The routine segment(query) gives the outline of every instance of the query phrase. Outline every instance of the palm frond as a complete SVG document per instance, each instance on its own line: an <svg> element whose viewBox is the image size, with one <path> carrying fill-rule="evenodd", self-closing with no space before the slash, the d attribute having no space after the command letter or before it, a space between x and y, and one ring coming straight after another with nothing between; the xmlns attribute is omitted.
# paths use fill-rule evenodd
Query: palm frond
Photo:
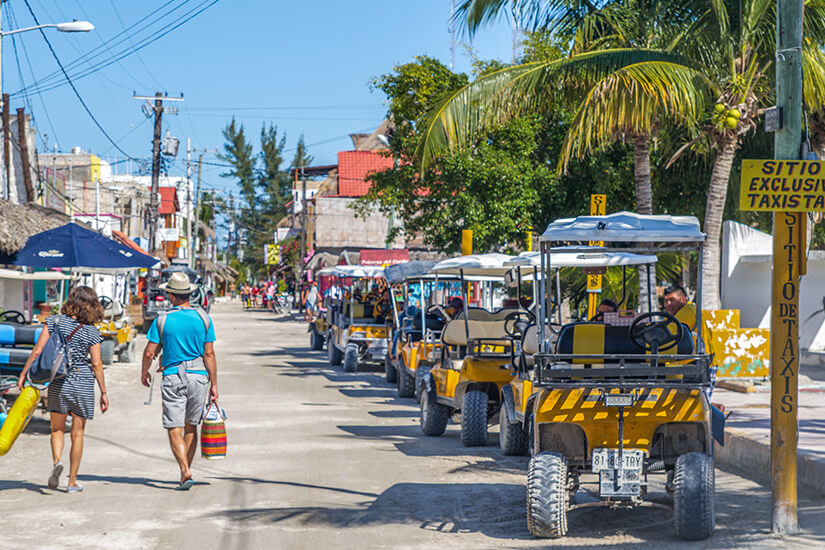
<svg viewBox="0 0 825 550"><path fill-rule="evenodd" d="M806 36L802 53L803 73L803 95L807 108L814 112L821 112L825 111L825 53L810 40Z"/></svg>
<svg viewBox="0 0 825 550"><path fill-rule="evenodd" d="M483 76L445 98L432 109L418 125L421 139L416 155L422 168L428 166L436 157L449 151L465 150L480 132L524 114L544 112L549 104L559 100L562 96L573 97L582 95L595 83L617 70L630 65L648 62L669 62L679 64L685 61L681 56L656 50L641 50L629 48L591 52L557 60L512 66Z"/></svg>
<svg viewBox="0 0 825 550"><path fill-rule="evenodd" d="M691 67L674 63L653 61L628 66L614 72L592 87L579 107L563 145L558 168L560 172L565 170L570 159L583 156L616 140L617 136L639 134L649 135L664 118L688 124L700 119L710 103L718 96L718 90L702 73Z"/></svg>

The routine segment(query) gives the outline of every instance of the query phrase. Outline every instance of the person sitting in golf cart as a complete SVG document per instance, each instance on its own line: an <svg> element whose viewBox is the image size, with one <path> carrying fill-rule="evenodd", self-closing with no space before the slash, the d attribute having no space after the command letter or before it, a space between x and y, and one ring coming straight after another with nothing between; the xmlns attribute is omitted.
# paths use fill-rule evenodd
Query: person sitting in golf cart
<svg viewBox="0 0 825 550"><path fill-rule="evenodd" d="M393 320L392 300L389 288L385 288L381 295L381 299L376 302L373 308L373 316L377 322L382 323L386 321L390 325Z"/></svg>
<svg viewBox="0 0 825 550"><path fill-rule="evenodd" d="M612 300L608 299L603 299L598 307L597 312L590 320L592 322L604 322L604 314L608 312L614 312L618 311L618 307L616 303Z"/></svg>
<svg viewBox="0 0 825 550"><path fill-rule="evenodd" d="M678 285L672 285L664 290L663 302L664 308L667 312L675 317L682 323L693 330L696 324L696 305L688 302L687 294L684 288Z"/></svg>
<svg viewBox="0 0 825 550"><path fill-rule="evenodd" d="M377 284L373 284L370 289L370 290L363 298L363 304L370 304L379 302L379 299L381 295Z"/></svg>

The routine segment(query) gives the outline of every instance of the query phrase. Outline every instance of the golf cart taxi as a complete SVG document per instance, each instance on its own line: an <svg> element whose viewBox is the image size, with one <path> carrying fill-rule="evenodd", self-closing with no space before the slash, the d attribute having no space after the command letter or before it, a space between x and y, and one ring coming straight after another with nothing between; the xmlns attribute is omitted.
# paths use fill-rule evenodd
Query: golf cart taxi
<svg viewBox="0 0 825 550"><path fill-rule="evenodd" d="M546 316L539 313L539 352L534 355L536 395L530 407L533 451L527 482L527 518L529 531L536 537L560 537L566 535L568 511L585 506L635 507L644 503L651 476L661 475L666 478L665 489L672 494L676 536L686 539L704 539L714 532L714 472L709 393L712 383L709 362L700 334L695 342L689 328L667 312L651 310L635 317L630 324L581 322L565 324L554 339L545 338L550 330ZM696 300L701 304L702 249L705 238L695 217L646 215L623 212L609 215L561 219L550 224L540 239L543 269L548 272L553 266L553 244L603 241L609 250L646 253L697 251L700 260ZM594 482L596 502L578 503L573 498L581 484ZM542 311L548 311L548 285L541 284Z"/></svg>
<svg viewBox="0 0 825 550"><path fill-rule="evenodd" d="M397 340L396 353L392 355L393 347L391 342L385 370L387 382L398 384L398 397L420 397L423 379L433 364L440 360L441 335L446 315L445 304L449 298L460 293L458 277L452 276L439 276L430 272L436 262L410 262L387 267L385 273L395 303L396 285L402 286L405 309L402 316L395 312L395 328L393 337Z"/></svg>
<svg viewBox="0 0 825 550"><path fill-rule="evenodd" d="M528 412L536 395L534 385L534 354L539 353L539 327L532 317L515 317L506 326L507 333L514 339L512 368L516 374L508 384L502 388L502 407L499 419L500 432L498 441L504 455L523 455L528 452L532 418ZM643 255L624 252L607 252L603 247L589 247L585 250L571 251L570 247L555 247L550 250L555 278L556 297L549 308L546 336L549 346L553 346L561 325L561 291L560 268L600 269L610 267L622 267L623 277L622 296L617 305L620 310L627 301L627 267L656 263L656 255ZM509 278L517 279L520 297L521 284L523 280L532 282L534 300L531 309L533 314L539 305L534 298L539 295L539 284L543 276L541 252L525 252L505 262L505 266L513 268ZM547 283L552 287L554 279L552 271Z"/></svg>
<svg viewBox="0 0 825 550"><path fill-rule="evenodd" d="M467 279L488 279L482 284L488 287L486 294L491 296L492 281L502 281L507 270L502 264L511 257L501 254L487 254L457 257L439 262L431 271L436 274L460 276L464 310L455 318L447 322L442 330L440 359L423 378L424 386L421 393L420 416L421 429L426 435L439 436L444 433L449 418L456 413L461 413L461 441L466 447L487 445L489 423L499 413L501 388L509 383L514 374L510 367L513 343L504 327L515 317L527 314L526 310L518 308L505 308L494 311L479 307L468 308Z"/></svg>
<svg viewBox="0 0 825 550"><path fill-rule="evenodd" d="M345 372L355 372L359 364L370 362L383 364L387 351L388 326L385 320L375 319L373 315L374 302L363 302L356 299L356 294L367 295L367 286L383 280L383 268L374 266L342 265L320 271L322 275L332 276L336 294L329 296L326 317L329 328L326 339L330 366L343 363Z"/></svg>

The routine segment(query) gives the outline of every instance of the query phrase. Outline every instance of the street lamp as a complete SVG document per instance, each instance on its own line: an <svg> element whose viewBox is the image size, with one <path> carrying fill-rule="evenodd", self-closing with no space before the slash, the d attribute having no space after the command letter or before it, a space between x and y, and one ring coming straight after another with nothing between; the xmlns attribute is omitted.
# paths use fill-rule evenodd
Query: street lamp
<svg viewBox="0 0 825 550"><path fill-rule="evenodd" d="M48 28L55 28L60 32L89 32L95 28L93 24L87 21L76 21L48 24L43 24L30 27L6 31L2 31L2 22L0 19L0 106L4 111L7 107L2 96L2 38L6 36L39 29ZM3 197L10 200L10 191L8 181L8 175L4 173L4 162L0 162L0 183L3 187Z"/></svg>

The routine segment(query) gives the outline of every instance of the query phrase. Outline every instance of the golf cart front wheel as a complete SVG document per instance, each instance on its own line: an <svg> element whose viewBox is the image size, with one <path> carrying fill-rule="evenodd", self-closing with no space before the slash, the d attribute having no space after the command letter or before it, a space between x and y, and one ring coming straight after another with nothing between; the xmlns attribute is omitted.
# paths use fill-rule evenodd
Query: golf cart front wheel
<svg viewBox="0 0 825 550"><path fill-rule="evenodd" d="M343 353L337 348L331 335L329 336L327 345L328 351L328 361L331 366L335 366L339 365L342 361L343 357Z"/></svg>
<svg viewBox="0 0 825 550"><path fill-rule="evenodd" d="M100 345L100 350L101 360L104 365L112 365L114 361L115 341L111 339L104 339Z"/></svg>
<svg viewBox="0 0 825 550"><path fill-rule="evenodd" d="M711 536L715 529L715 510L714 506L715 478L713 458L702 453L693 452L679 456L676 462L673 482L674 514L674 524L677 537L687 540L698 540L705 539Z"/></svg>
<svg viewBox="0 0 825 550"><path fill-rule="evenodd" d="M483 446L487 444L488 434L487 426L489 397L485 391L472 390L465 393L463 398L462 409L461 440L464 446Z"/></svg>
<svg viewBox="0 0 825 550"><path fill-rule="evenodd" d="M568 467L566 458L561 454L546 452L541 452L532 458L529 465L527 484L527 521L528 529L533 536L539 538L559 538L566 535L569 503L568 478Z"/></svg>
<svg viewBox="0 0 825 550"><path fill-rule="evenodd" d="M399 361L398 376L398 396L404 398L414 397L415 393L415 379L410 375L409 375L403 362L403 360Z"/></svg>
<svg viewBox="0 0 825 550"><path fill-rule="evenodd" d="M310 324L310 346L311 350L317 351L323 349L324 340L323 336L319 332L314 324Z"/></svg>
<svg viewBox="0 0 825 550"><path fill-rule="evenodd" d="M385 370L385 379L387 383L392 384L397 384L397 372L396 367L390 355L386 353L385 358L384 366Z"/></svg>
<svg viewBox="0 0 825 550"><path fill-rule="evenodd" d="M499 427L500 432L499 437L500 447L503 454L510 456L521 456L527 453L528 447L527 434L520 423L512 423L507 407L504 403L501 408Z"/></svg>
<svg viewBox="0 0 825 550"><path fill-rule="evenodd" d="M343 367L345 372L351 373L356 372L358 363L358 349L357 345L353 344L348 344L345 351L343 362Z"/></svg>
<svg viewBox="0 0 825 550"><path fill-rule="evenodd" d="M450 411L448 407L437 402L434 396L425 391L422 395L422 399L420 403L420 426L423 433L429 436L441 436L445 431L450 415Z"/></svg>

